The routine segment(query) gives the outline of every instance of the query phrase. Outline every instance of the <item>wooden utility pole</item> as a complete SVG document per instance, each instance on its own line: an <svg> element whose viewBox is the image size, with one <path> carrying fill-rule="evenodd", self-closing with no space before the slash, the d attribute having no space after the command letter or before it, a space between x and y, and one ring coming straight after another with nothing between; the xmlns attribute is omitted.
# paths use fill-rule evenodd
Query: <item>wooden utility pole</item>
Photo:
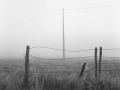
<svg viewBox="0 0 120 90"><path fill-rule="evenodd" d="M25 70L24 83L24 87L27 88L28 88L29 76L29 54L30 48L27 44L26 51L25 64Z"/></svg>
<svg viewBox="0 0 120 90"><path fill-rule="evenodd" d="M102 47L100 47L99 56L99 76L101 73L101 64L102 52Z"/></svg>
<svg viewBox="0 0 120 90"><path fill-rule="evenodd" d="M98 74L97 76L97 47L95 47L95 76L97 79Z"/></svg>
<svg viewBox="0 0 120 90"><path fill-rule="evenodd" d="M63 26L63 59L65 59L65 43L64 30L64 9L62 9L62 11L63 23L62 22Z"/></svg>

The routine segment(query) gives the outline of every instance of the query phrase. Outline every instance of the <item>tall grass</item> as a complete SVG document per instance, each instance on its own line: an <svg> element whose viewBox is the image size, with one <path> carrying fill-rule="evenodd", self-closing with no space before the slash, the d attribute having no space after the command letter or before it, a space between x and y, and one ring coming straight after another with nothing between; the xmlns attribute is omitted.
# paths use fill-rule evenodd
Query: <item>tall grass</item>
<svg viewBox="0 0 120 90"><path fill-rule="evenodd" d="M29 82L29 90L120 90L120 77L118 76L114 76L114 77L109 74L105 74L105 73L101 75L99 79L94 78L94 76L93 75L89 75L85 78L81 77L80 79L79 76L77 74L69 75L63 75L59 73L59 74L54 73L50 73L42 72L43 73L38 73L38 77L36 78L36 75L34 73L30 73ZM20 72L15 73L10 76L8 77L10 78L5 78L4 80L0 81L0 90L23 90L23 84L24 72L22 71L18 71ZM38 83L38 86L36 86L36 80L37 78Z"/></svg>

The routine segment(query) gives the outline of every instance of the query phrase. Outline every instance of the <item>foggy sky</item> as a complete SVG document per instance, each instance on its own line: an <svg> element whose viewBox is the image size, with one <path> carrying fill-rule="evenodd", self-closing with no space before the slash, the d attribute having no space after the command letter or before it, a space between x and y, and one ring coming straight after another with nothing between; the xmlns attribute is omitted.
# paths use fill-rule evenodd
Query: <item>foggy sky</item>
<svg viewBox="0 0 120 90"><path fill-rule="evenodd" d="M102 6L111 6L120 5L120 1L118 0L102 0L98 1L94 0L44 0L19 0L21 1L15 0L1 0L0 3L0 57L23 57L23 54L25 54L26 46L27 44L31 47L37 46L41 46L62 49L62 9L64 8L64 15L65 40L65 49L68 50L78 51L79 50L93 49L96 47L100 48L98 47L102 46L104 50L105 49L114 48L120 48L120 39L119 41L120 35L120 6L112 7L104 7ZM39 56L44 57L62 57L62 52L58 51L51 50L47 49L37 48L35 49L31 49L30 52L31 55ZM66 52L66 56L69 57L89 56L93 56L94 55L94 51L87 51L89 52L84 52L74 53ZM119 56L120 54L120 50L116 50L118 51L104 51L103 54L105 56ZM59 11L58 12L45 16L44 15L48 14L55 11ZM103 8L89 8L90 7L103 7ZM87 8L89 9L78 9L80 8ZM77 9L71 9L73 8L79 8ZM43 16L45 17L40 17Z"/></svg>

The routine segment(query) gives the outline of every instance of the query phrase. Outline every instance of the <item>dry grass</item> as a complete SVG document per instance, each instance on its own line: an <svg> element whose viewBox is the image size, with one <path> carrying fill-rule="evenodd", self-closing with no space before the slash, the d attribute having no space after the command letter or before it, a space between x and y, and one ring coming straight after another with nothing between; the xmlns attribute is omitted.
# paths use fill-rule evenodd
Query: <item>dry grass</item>
<svg viewBox="0 0 120 90"><path fill-rule="evenodd" d="M78 73L76 72L80 72L79 66L78 69L74 69L67 67L57 67L52 68L48 67L45 67L44 71L42 68L40 71L39 70L37 75L31 71L30 73L29 80L29 90L120 90L120 72L118 71L111 72L113 71L111 71L107 73L103 72L105 73L102 72L102 74L99 79L96 79L94 76L94 74L89 74L91 73L95 73L91 71L91 72L84 77L84 76L80 78ZM19 64L15 66L11 65L10 66L5 64L6 65L2 64L1 66L5 66L0 68L3 69L3 72L1 70L1 75L4 71L6 73L6 77L4 74L4 76L0 76L0 90L26 90L28 89L23 89L23 85L24 73L23 69L25 68L17 70L17 73L16 71L11 73L11 71L15 71L12 69L17 67L16 66L20 65ZM65 74L61 71L70 72L70 73ZM110 69L109 67L105 67L105 69ZM52 73L48 73L48 71L52 71ZM52 70L47 70L47 68L50 69ZM37 81L37 85L36 87L36 83ZM11 67L13 67L13 68L9 68ZM105 66L107 66L106 64Z"/></svg>
<svg viewBox="0 0 120 90"><path fill-rule="evenodd" d="M85 79L83 78L79 78L77 74L69 75L67 76L53 73L52 74L48 73L39 73L37 78L38 82L38 86L36 88L36 75L31 73L29 79L29 90L120 90L120 78L119 76L115 77L113 77L110 75L106 74L102 74L100 78L97 80L93 77L95 76L90 76ZM15 73L8 78L7 78L0 82L0 90L23 90L23 79L24 73L22 71L18 71L20 72Z"/></svg>

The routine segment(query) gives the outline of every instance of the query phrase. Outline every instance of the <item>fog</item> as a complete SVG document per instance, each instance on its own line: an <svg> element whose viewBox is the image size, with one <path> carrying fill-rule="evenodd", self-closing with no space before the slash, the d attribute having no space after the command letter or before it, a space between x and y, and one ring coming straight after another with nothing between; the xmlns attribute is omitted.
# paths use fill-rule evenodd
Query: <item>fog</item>
<svg viewBox="0 0 120 90"><path fill-rule="evenodd" d="M118 0L102 0L98 1L92 0L91 1L87 0L83 1L83 0L36 0L19 0L21 1L13 0L1 0L0 3L0 57L4 58L8 57L13 58L20 57L24 57L23 54L25 54L26 50L26 46L28 45L31 47L40 46L54 48L63 50L63 40L62 42L63 37L62 14L62 10L64 7L64 19L65 41L65 48L66 50L77 51L82 50L93 49L96 47L99 49L100 45L101 47L102 45L103 49L107 49L120 48L120 5L120 1ZM64 52L60 51L44 48L35 48L30 50L30 55L32 55L42 57L48 57L52 58L57 57L62 57L62 53ZM93 51L81 52L66 52L66 57L71 57L90 56L94 56L94 50ZM120 53L120 50L109 50L107 51L103 51L103 56L108 56L119 57ZM101 8L96 8L99 7Z"/></svg>

